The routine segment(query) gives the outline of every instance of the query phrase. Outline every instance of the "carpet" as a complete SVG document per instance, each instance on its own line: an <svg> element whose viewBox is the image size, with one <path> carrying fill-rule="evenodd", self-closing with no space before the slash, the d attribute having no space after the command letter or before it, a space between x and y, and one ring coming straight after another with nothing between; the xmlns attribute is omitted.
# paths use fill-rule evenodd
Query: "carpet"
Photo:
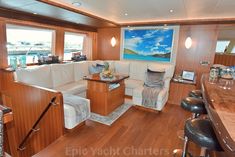
<svg viewBox="0 0 235 157"><path fill-rule="evenodd" d="M97 122L110 126L120 117L132 106L132 103L129 101L125 101L125 103L116 109L111 113L107 116L103 116L95 113L91 113L91 115L89 119L93 121Z"/></svg>

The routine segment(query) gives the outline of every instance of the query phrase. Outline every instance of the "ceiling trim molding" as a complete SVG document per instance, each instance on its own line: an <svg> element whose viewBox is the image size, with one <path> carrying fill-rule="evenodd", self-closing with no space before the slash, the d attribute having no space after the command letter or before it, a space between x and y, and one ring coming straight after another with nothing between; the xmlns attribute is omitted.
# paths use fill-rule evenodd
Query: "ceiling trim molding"
<svg viewBox="0 0 235 157"><path fill-rule="evenodd" d="M122 23L117 23L117 22L102 18L98 16L92 15L94 14L89 13L76 9L70 7L65 5L61 4L48 0L35 0L41 2L58 7L64 9L77 13L104 21L116 25L117 27L130 26L134 26L159 25L169 24L170 25L189 25L208 24L235 24L235 18L222 18L204 19L193 19L185 20L187 19L177 20L172 20L154 21L146 21L140 22Z"/></svg>
<svg viewBox="0 0 235 157"><path fill-rule="evenodd" d="M105 19L98 16L96 16L92 14L76 9L72 8L68 6L57 3L52 1L44 0L35 0L49 5L55 6L60 8L65 9L69 11L70 11L80 14L93 18L97 19L98 20L104 21L105 22L110 23L118 27L119 26L121 25L117 23L116 22Z"/></svg>
<svg viewBox="0 0 235 157"><path fill-rule="evenodd" d="M170 20L160 21L144 22L125 23L121 23L119 24L123 27L130 26L141 26L162 25L166 24L169 25L192 25L209 24L235 24L235 18L219 18L217 19L200 19L184 20Z"/></svg>
<svg viewBox="0 0 235 157"><path fill-rule="evenodd" d="M0 8L0 17L2 17L12 19L27 21L32 22L42 23L42 24L58 26L63 27L75 29L87 31L93 32L97 32L97 28L89 26L66 21L57 19L51 17L39 15L34 15L30 13L16 10L9 9L1 7Z"/></svg>

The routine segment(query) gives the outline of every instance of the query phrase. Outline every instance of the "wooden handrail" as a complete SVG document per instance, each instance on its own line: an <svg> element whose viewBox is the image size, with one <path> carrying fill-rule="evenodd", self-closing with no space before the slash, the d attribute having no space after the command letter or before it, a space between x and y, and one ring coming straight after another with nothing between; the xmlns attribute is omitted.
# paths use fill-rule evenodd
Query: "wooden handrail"
<svg viewBox="0 0 235 157"><path fill-rule="evenodd" d="M20 144L18 148L18 150L23 151L25 149L27 148L24 146L29 137L32 133L41 130L38 128L37 130L36 128L39 123L44 116L52 105L56 105L55 101L56 99L56 97L53 97L51 100L51 101L43 111L37 120L32 127L33 128L29 131Z"/></svg>

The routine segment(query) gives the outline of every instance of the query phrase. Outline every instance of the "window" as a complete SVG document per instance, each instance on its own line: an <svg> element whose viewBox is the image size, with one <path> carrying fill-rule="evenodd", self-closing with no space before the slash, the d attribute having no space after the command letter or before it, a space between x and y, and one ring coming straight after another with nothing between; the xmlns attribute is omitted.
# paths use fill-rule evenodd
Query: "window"
<svg viewBox="0 0 235 157"><path fill-rule="evenodd" d="M52 43L54 30L41 29L32 27L28 27L15 25L7 25L6 34L7 32L7 42L8 60L8 64L10 63L9 61L11 57L17 57L18 59L22 56L26 56L26 63L37 63L38 61L38 57L47 55L52 54Z"/></svg>
<svg viewBox="0 0 235 157"><path fill-rule="evenodd" d="M230 42L229 40L219 40L218 42L217 40L216 51L218 53L224 53L226 48L227 48Z"/></svg>
<svg viewBox="0 0 235 157"><path fill-rule="evenodd" d="M81 52L82 55L83 47L84 39L85 35L84 34L80 34L76 33L65 32L64 47L64 60L71 60L72 54L77 52Z"/></svg>
<svg viewBox="0 0 235 157"><path fill-rule="evenodd" d="M234 46L231 52L231 53L235 53L235 46Z"/></svg>

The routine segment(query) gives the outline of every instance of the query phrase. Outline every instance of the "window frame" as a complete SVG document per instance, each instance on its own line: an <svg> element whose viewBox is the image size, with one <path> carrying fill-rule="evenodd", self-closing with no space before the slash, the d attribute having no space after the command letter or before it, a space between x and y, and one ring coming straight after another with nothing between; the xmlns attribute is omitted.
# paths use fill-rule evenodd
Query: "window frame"
<svg viewBox="0 0 235 157"><path fill-rule="evenodd" d="M87 33L82 32L78 31L74 31L69 29L65 29L64 32L64 46L63 57L63 61L71 61L71 58L70 60L64 59L65 53L65 37L66 33L69 34L83 36L84 38L83 39L82 50L83 52L84 48L85 39L87 35Z"/></svg>
<svg viewBox="0 0 235 157"><path fill-rule="evenodd" d="M44 25L38 24L24 24L17 22L7 22L5 23L6 39L6 45L8 41L7 40L7 32L8 26L18 27L23 29L24 28L32 28L32 30L45 30L50 31L52 32L51 41L51 55L56 55L55 53L56 37L56 31L53 27L49 27ZM6 56L7 64L9 67L8 58L8 49L6 46ZM37 61L36 63L25 63L28 65L38 65Z"/></svg>

